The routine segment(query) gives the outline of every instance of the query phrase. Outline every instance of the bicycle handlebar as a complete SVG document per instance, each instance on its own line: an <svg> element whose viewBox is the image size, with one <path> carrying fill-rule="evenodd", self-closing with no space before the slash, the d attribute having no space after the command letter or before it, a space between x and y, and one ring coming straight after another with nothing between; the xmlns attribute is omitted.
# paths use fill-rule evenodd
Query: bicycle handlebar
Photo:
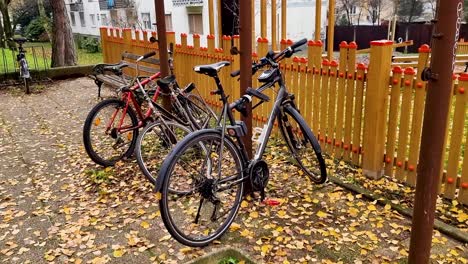
<svg viewBox="0 0 468 264"><path fill-rule="evenodd" d="M256 73L258 69L259 69L269 64L271 65L280 61L285 57L291 57L294 53L298 52L297 48L307 43L307 40L308 39L304 38L294 43L290 46L284 50L274 56L274 57L270 58L268 53L268 55L267 56L260 59L259 63L253 63L252 68L252 75ZM240 70L237 70L230 73L231 77L236 77L240 75Z"/></svg>

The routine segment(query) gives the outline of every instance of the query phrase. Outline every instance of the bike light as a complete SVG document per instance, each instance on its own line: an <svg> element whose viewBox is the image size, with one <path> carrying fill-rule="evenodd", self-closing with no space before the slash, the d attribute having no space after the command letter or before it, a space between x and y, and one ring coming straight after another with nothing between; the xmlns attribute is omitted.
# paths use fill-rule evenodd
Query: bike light
<svg viewBox="0 0 468 264"><path fill-rule="evenodd" d="M227 130L229 135L231 136L235 136L236 135L236 131L232 128Z"/></svg>

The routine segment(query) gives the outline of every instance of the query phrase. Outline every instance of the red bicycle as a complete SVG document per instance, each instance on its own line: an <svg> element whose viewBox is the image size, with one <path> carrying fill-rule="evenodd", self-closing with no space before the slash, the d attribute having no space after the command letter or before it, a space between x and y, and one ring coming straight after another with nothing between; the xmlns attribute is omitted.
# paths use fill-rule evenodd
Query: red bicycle
<svg viewBox="0 0 468 264"><path fill-rule="evenodd" d="M175 140L192 131L207 127L213 120L217 120L216 114L210 109L201 97L191 93L196 88L192 82L183 89L180 89L174 74L158 80L160 72L149 77L135 77L128 86L118 89L121 99L113 98L104 100L93 107L86 119L83 130L83 140L85 149L88 155L94 162L103 166L112 166L119 160L130 157L134 153L140 128L144 127L149 124L153 127L157 124L165 135L159 135L169 140L171 147ZM171 99L171 113L156 102L161 94L169 95ZM142 60L154 56L156 52L151 52L140 57L136 62L136 76L138 76L139 70L138 64ZM170 52L169 66L173 74L173 66L172 52ZM147 108L145 113L142 107L146 102ZM123 64L117 67L127 67Z"/></svg>

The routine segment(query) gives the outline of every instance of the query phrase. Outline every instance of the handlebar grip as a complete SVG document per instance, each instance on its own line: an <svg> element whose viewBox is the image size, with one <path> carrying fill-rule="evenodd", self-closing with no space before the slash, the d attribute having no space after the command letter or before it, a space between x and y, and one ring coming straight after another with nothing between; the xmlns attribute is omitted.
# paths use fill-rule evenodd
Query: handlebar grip
<svg viewBox="0 0 468 264"><path fill-rule="evenodd" d="M157 54L155 53L157 52L153 51L151 52L150 52L146 54L145 53L142 57L142 59L146 59L151 57Z"/></svg>
<svg viewBox="0 0 468 264"><path fill-rule="evenodd" d="M230 76L231 74L231 77L236 77L240 75L240 70L236 70L236 71L231 72Z"/></svg>
<svg viewBox="0 0 468 264"><path fill-rule="evenodd" d="M295 50L297 48L307 43L307 39L305 38L303 39L302 39L296 42L291 45L291 49Z"/></svg>

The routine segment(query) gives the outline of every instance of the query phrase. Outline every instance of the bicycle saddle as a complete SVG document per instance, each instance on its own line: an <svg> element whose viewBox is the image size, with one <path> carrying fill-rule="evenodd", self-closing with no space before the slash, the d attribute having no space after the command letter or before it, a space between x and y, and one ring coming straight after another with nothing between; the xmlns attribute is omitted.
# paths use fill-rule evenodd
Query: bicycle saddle
<svg viewBox="0 0 468 264"><path fill-rule="evenodd" d="M176 79L177 78L173 75L170 75L163 78L159 79L156 81L158 85L163 91L167 92L169 88L169 85L175 81Z"/></svg>
<svg viewBox="0 0 468 264"><path fill-rule="evenodd" d="M21 37L14 37L16 38L11 38L9 39L19 44L23 44L23 43L27 42L27 38Z"/></svg>
<svg viewBox="0 0 468 264"><path fill-rule="evenodd" d="M215 76L220 69L231 64L227 61L222 61L213 64L203 65L199 65L194 67L194 71L201 74L205 74L210 76L211 77Z"/></svg>

